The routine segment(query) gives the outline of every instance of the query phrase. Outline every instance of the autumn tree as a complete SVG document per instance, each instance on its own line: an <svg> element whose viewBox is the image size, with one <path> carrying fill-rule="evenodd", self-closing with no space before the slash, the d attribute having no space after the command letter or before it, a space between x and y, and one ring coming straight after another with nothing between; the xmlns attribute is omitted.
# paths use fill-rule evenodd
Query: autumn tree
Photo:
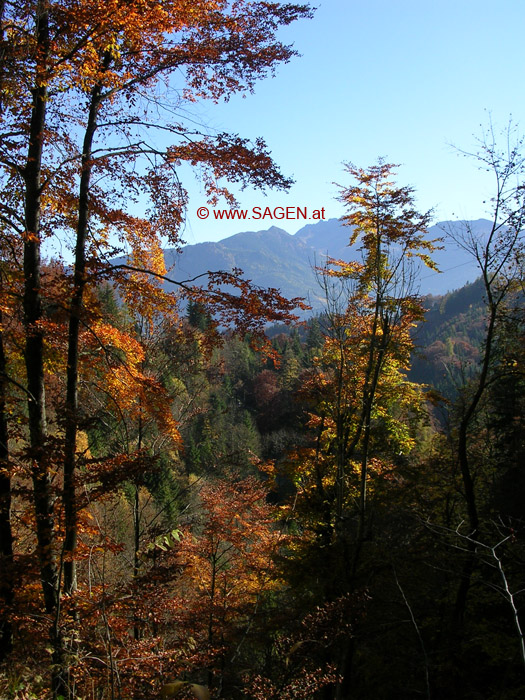
<svg viewBox="0 0 525 700"><path fill-rule="evenodd" d="M246 652L243 648L256 618L263 596L277 589L272 558L278 545L280 533L274 526L271 508L266 502L267 489L254 478L239 479L231 478L209 483L201 490L202 512L202 530L184 538L178 554L186 564L185 575L194 579L195 583L188 591L192 590L180 612L188 618L187 630L193 628L201 652L208 658L209 681L220 688L228 679L230 683L236 674L235 664L247 661Z"/></svg>
<svg viewBox="0 0 525 700"><path fill-rule="evenodd" d="M291 518L300 522L303 530L298 559L306 559L312 567L302 573L303 578L323 601L333 601L346 594L357 592L363 580L369 581L371 574L363 558L365 543L374 541L373 498L377 510L399 463L414 447L414 426L423 415L423 389L407 379L413 347L411 332L423 316L423 305L417 289L417 274L421 264L434 267L431 256L436 243L425 239L431 213L420 214L415 208L413 188L397 186L393 178L395 167L380 160L376 165L364 170L348 164L347 170L357 184L342 189L341 198L350 212L342 219L350 228L350 245L358 245L362 255L360 263L331 260L318 273L327 301L327 309L324 321L324 346L314 361L314 368L305 375L300 395L310 406L310 444L290 455L289 472L297 488ZM331 659L341 678L333 697L347 697L354 648L347 637ZM321 569L326 573L321 578L317 572ZM293 575L301 576L301 566Z"/></svg>
<svg viewBox="0 0 525 700"><path fill-rule="evenodd" d="M293 55L293 50L274 39L277 28L309 14L307 6L243 2L231 5L206 1L196 3L102 4L90 0L76 5L42 1L2 4L1 120L0 155L2 191L0 214L9 263L18 265L12 254L18 243L23 247L23 315L25 331L25 378L28 401L28 461L31 465L43 597L47 614L57 620L61 571L57 556L52 475L56 470L56 458L49 448L49 407L46 398L46 307L49 302L42 280L42 243L48 239L57 249L61 241L74 249L73 274L64 276L65 295L58 301L69 313L64 421L65 438L62 457L65 522L63 585L66 593L75 592L75 556L78 529L75 484L80 346L80 327L86 323L86 289L110 272L109 257L116 252L115 244L132 251L131 263L140 268L146 257L159 259L162 238L176 245L186 197L176 170L183 160L201 168L208 197L232 197L219 179L223 178L257 186L286 187L290 182L277 171L262 141L251 142L229 134L209 135L183 122L181 104L203 98L219 99L235 92L251 90L256 80ZM61 641L55 624L55 669L61 669ZM69 692L58 670L53 681L55 695ZM142 218L130 212L142 208L146 199L150 207Z"/></svg>
<svg viewBox="0 0 525 700"><path fill-rule="evenodd" d="M80 592L87 630L85 648L91 652L79 674L83 682L89 683L89 675L103 679L95 659L104 657L112 667L112 674L123 686L136 693L150 692L164 681L182 677L214 688L216 694L227 693L240 683L245 669L257 665L251 654L260 630L265 597L271 597L278 589L272 557L278 547L281 534L275 526L271 507L266 503L267 489L258 479L230 476L226 479L202 480L195 484L192 498L184 516L179 519L180 527L164 533L142 545L140 552L141 566L138 578L114 581L105 598L105 610L113 647L128 651L111 661L104 645L105 621L101 606L93 604L93 597L105 596L101 584L103 552L96 555L97 573L93 584L91 600ZM139 638L128 631L140 620L141 634Z"/></svg>
<svg viewBox="0 0 525 700"><path fill-rule="evenodd" d="M414 401L409 384L402 376L409 366L412 346L410 330L423 316L423 306L417 291L417 276L418 262L435 268L430 256L436 244L425 239L431 213L420 214L414 207L413 188L398 187L393 180L394 166L380 161L366 170L347 165L346 170L356 181L355 185L342 189L341 199L350 211L342 219L351 228L350 245L360 244L362 263L349 263L333 260L320 273L328 303L328 334L325 353L332 358L334 389L333 405L334 449L337 464L336 489L336 519L342 520L348 465L357 457L359 464L359 523L354 570L365 533L368 471L374 416L388 416L388 408L380 408L380 387L390 400L397 394L401 401ZM395 432L394 423L389 426Z"/></svg>

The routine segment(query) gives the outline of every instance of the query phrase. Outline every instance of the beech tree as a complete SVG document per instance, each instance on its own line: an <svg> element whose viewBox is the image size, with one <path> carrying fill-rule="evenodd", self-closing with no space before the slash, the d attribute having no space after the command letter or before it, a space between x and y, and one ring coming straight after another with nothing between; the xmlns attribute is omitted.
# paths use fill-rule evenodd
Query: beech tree
<svg viewBox="0 0 525 700"><path fill-rule="evenodd" d="M77 543L77 511L75 477L78 422L79 339L81 326L86 323L86 288L111 275L110 259L119 249L132 254L132 263L159 258L162 240L178 246L186 195L178 179L178 167L183 160L199 168L211 201L222 195L234 202L220 178L261 187L287 187L291 182L279 173L260 138L253 143L232 134L209 135L184 122L182 104L204 98L218 100L240 91L251 91L255 82L295 52L275 39L276 29L310 13L307 6L258 2L193 2L101 3L91 0L71 4L30 0L2 3L2 29L0 171L2 190L0 213L6 263L18 265L14 252L19 244L23 249L23 306L25 378L28 415L28 446L26 458L31 467L40 573L45 610L53 624L54 673L53 693L66 695L70 692L63 675L63 646L59 635L60 581L68 595L75 591L75 554ZM62 453L65 536L60 566L55 528L53 476L57 457L49 447L49 408L46 396L46 305L58 302L68 313L66 388L63 410L65 439ZM74 248L73 275L64 274L62 297L52 301L43 283L42 248L43 241ZM278 295L269 296L258 310L266 312L279 301ZM145 216L136 216L144 201L150 202Z"/></svg>
<svg viewBox="0 0 525 700"><path fill-rule="evenodd" d="M356 428L345 450L343 461L353 455L356 448L360 443L359 530L357 537L358 547L356 551L355 567L365 532L367 481L372 412L380 379L384 375L388 359L397 360L404 369L409 368L411 344L409 328L423 318L423 307L417 291L417 261L436 270L430 254L435 248L436 241L427 241L425 237L431 218L431 211L421 214L415 209L413 188L396 186L392 178L394 166L381 160L366 170L347 165L347 170L357 181L356 185L342 189L341 198L350 211L342 218L352 229L350 244L360 242L364 263L356 268L338 262L339 274L355 279L355 291L349 302L361 304L370 323L369 329L365 334L365 360L361 398ZM342 488L342 475L338 474L339 489Z"/></svg>
<svg viewBox="0 0 525 700"><path fill-rule="evenodd" d="M411 330L423 317L423 305L417 289L417 272L420 264L435 267L431 258L436 242L427 240L426 236L431 214L415 210L413 188L398 186L394 181L394 166L381 161L365 170L348 164L347 171L356 183L342 189L341 198L350 212L342 219L350 228L350 245L360 246L362 262L331 260L318 272L327 300L324 346L301 392L302 397L313 403L309 421L311 440L308 447L297 450L290 458L291 474L299 490L290 517L298 518L304 528L303 543L299 548L315 561L314 571L323 566L325 575L315 583L324 599L331 601L359 589L359 575L367 579L369 573L362 562L364 545L374 540L370 497L395 469L400 455L409 453L414 445L411 421L423 415L424 390L407 379L413 345ZM347 697L353 645L347 638L332 659L341 678L332 697Z"/></svg>
<svg viewBox="0 0 525 700"><path fill-rule="evenodd" d="M341 199L350 211L342 220L351 227L350 245L360 244L362 263L329 260L327 266L320 270L320 280L327 298L328 322L324 361L331 374L324 380L329 384L332 376L331 422L333 434L332 443L337 465L337 474L334 485L336 496L336 520L341 522L346 495L349 464L357 458L359 462L359 528L354 570L365 533L367 486L373 415L386 415L385 408L379 410L380 386L396 386L400 398L409 385L402 377L409 366L412 343L409 330L423 317L423 307L417 292L417 262L436 268L429 254L435 249L435 242L424 239L432 213L421 214L415 210L412 187L397 187L392 178L395 166L381 161L365 170L348 164L345 169L356 181L355 185L342 189Z"/></svg>

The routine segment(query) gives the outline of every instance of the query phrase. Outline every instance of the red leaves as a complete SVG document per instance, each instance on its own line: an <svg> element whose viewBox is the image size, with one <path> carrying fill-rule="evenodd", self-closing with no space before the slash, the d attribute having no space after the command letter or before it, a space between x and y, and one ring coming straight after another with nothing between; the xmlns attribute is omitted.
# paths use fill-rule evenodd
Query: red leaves
<svg viewBox="0 0 525 700"><path fill-rule="evenodd" d="M283 176L277 169L263 140L258 138L253 145L249 140L235 135L221 133L214 137L206 137L198 141L193 141L168 149L168 161L176 164L180 161L188 161L194 166L201 168L208 198L211 203L216 205L219 195L225 196L232 205L234 200L225 188L218 186L218 179L224 178L229 182L241 182L244 188L249 185L262 189L268 188L288 189L294 181Z"/></svg>
<svg viewBox="0 0 525 700"><path fill-rule="evenodd" d="M293 313L294 308L308 309L302 298L287 299L280 294L279 290L271 288L264 289L241 277L241 270L235 269L230 272L220 271L207 273L208 283L205 289L197 287L184 290L184 295L201 305L214 319L214 325L232 329L240 335L252 335L253 346L271 356L275 354L270 342L263 333L265 326L268 322L288 322L298 319Z"/></svg>

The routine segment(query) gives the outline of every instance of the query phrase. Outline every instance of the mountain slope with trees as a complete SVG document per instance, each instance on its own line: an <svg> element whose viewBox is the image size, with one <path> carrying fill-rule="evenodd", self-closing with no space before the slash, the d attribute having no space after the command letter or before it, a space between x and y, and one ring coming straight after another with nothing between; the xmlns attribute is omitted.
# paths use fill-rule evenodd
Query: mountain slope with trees
<svg viewBox="0 0 525 700"><path fill-rule="evenodd" d="M241 268L246 276L259 286L279 288L287 298L305 297L314 314L321 312L325 304L314 267L324 264L328 257L348 261L360 259L359 253L348 245L348 228L340 220L332 219L306 225L293 235L280 228L273 226L267 230L241 232L215 243L203 243L183 246L180 250L168 249L164 250L165 264L171 277L179 281L191 279L208 271ZM434 255L439 272L421 269L420 293L425 294L444 294L475 280L478 274L476 265L468 255L449 240L445 250L436 250ZM461 227L465 222L441 222L429 228L430 239L440 238L450 226ZM480 235L489 228L491 222L482 219L469 223ZM167 283L166 289L174 288Z"/></svg>

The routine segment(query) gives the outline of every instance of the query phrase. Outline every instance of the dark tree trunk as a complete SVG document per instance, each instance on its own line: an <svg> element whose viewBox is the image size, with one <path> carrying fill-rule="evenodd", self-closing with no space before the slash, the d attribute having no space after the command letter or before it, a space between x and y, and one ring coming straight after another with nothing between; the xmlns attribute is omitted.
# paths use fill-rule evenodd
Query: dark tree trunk
<svg viewBox="0 0 525 700"><path fill-rule="evenodd" d="M79 190L77 235L76 240L72 298L70 308L68 344L67 378L65 422L64 489L63 497L65 514L64 569L64 591L69 594L77 588L75 555L77 544L77 534L78 526L75 478L76 462L76 450L78 427L78 390L79 336L84 294L86 283L86 244L88 231L90 182L92 170L92 146L97 124L98 113L101 101L102 86L98 84L92 90L87 124L84 137L82 157L82 170ZM102 71L106 70L111 61L111 54L106 54L102 63Z"/></svg>
<svg viewBox="0 0 525 700"><path fill-rule="evenodd" d="M47 97L46 78L46 65L49 43L48 12L40 6L37 20L37 72L33 97L27 162L24 172L26 190L25 205L24 278L25 282L23 304L26 336L25 359L27 378L30 449L39 558L44 599L47 613L52 613L56 610L58 573L54 553L53 501L49 468L44 378L44 341L41 323L43 317L41 287L40 230L41 184L41 166Z"/></svg>
<svg viewBox="0 0 525 700"><path fill-rule="evenodd" d="M461 578L456 597L454 616L454 621L458 630L462 629L463 621L466 608L471 579L475 563L474 559L476 546L472 540L477 540L479 533L479 520L474 483L471 470L468 452L469 428L486 388L492 353L492 347L496 324L497 306L493 300L490 288L486 286L490 310L489 322L485 342L482 366L474 394L465 410L459 426L458 437L458 460L462 476L469 523L469 534L470 538L467 543L469 555L463 566Z"/></svg>
<svg viewBox="0 0 525 700"><path fill-rule="evenodd" d="M13 541L11 525L11 485L8 440L8 424L6 410L6 364L2 326L2 313L0 310L0 570L2 574L0 578L0 599L3 611L0 620L0 663L8 656L12 649L12 625L10 619L10 608L13 602L14 596L13 561Z"/></svg>
<svg viewBox="0 0 525 700"><path fill-rule="evenodd" d="M67 672L64 665L63 643L59 629L59 571L57 566L55 550L56 546L54 526L54 499L51 481L52 460L48 443L44 373L44 333L42 328L43 310L41 283L40 224L41 210L42 176L41 168L46 117L47 89L47 65L49 53L49 31L47 6L41 1L36 8L36 73L30 124L27 161L23 174L25 182L25 227L23 260L24 274L24 287L23 306L26 341L24 353L27 379L29 443L28 457L31 464L37 540L37 549L45 610L51 619L50 637L53 665L51 684L54 699L59 696L68 697Z"/></svg>

